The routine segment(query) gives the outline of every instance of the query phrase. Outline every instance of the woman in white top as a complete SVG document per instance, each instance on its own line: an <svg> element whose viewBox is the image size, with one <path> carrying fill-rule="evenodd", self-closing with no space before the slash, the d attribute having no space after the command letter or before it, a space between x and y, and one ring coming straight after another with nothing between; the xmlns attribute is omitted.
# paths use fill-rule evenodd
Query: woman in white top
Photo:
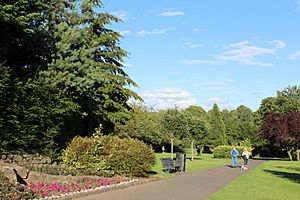
<svg viewBox="0 0 300 200"><path fill-rule="evenodd" d="M242 170L246 170L247 169L248 161L250 154L250 153L247 149L246 147L243 151L242 155L244 163L242 167L241 168Z"/></svg>

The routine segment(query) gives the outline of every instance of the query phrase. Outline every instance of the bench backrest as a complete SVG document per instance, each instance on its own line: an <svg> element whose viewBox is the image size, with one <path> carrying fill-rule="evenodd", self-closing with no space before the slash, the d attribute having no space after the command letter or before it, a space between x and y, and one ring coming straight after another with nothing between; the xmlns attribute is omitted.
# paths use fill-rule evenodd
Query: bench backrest
<svg viewBox="0 0 300 200"><path fill-rule="evenodd" d="M172 158L161 158L161 163L162 161L163 168L174 168L174 162Z"/></svg>

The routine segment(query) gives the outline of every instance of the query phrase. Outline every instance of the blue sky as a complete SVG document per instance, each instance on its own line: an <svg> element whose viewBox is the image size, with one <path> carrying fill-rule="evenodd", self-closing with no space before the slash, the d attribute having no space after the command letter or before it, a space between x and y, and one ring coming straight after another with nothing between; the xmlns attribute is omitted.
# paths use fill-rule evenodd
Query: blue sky
<svg viewBox="0 0 300 200"><path fill-rule="evenodd" d="M300 85L300 0L165 0L140 1L136 0L103 0L103 7L100 12L108 12L122 19L123 23L113 24L112 28L121 33L124 37L121 41L121 47L130 53L125 63L125 70L140 88L133 88L147 103L157 109L170 108L177 106L184 108L190 105L198 105L208 110L212 108L213 103L217 103L220 109L235 109L242 104L256 111L264 97L276 96L276 91L281 90L290 85Z"/></svg>

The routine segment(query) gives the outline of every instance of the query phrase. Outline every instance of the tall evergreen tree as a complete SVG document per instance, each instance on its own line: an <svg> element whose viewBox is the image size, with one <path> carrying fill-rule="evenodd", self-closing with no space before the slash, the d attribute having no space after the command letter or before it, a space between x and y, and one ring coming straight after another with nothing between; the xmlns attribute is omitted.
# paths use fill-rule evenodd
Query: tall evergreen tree
<svg viewBox="0 0 300 200"><path fill-rule="evenodd" d="M12 103L8 108L1 106L1 113L10 115L1 115L0 123L1 129L1 137L5 139L8 146L26 149L44 147L53 145L58 135L65 140L69 138L61 134L69 130L67 125L62 126L64 122L71 122L69 126L75 126L82 123L74 123L73 118L83 119L82 129L74 130L73 134L93 132L95 127L102 123L107 133L112 129L117 121L123 122L129 117L127 101L130 97L140 98L128 87L137 85L124 71L123 59L128 53L119 47L120 34L108 28L111 22L119 22L119 19L106 13L96 13L95 9L101 8L101 1L87 0L82 1L76 0L18 0L6 1L0 1L0 54L1 72L5 72L3 76L3 83L1 87L1 98L6 103L12 98Z"/></svg>
<svg viewBox="0 0 300 200"><path fill-rule="evenodd" d="M240 143L241 144L247 140L250 141L253 139L256 132L257 131L254 123L254 119L252 110L245 106L241 105L236 109L237 117L238 133L237 138Z"/></svg>
<svg viewBox="0 0 300 200"><path fill-rule="evenodd" d="M225 127L225 132L227 139L228 144L233 145L237 145L239 141L238 140L238 126L237 122L238 116L237 118L236 110L232 110L230 111L226 109L225 109L221 111L222 120L223 120Z"/></svg>
<svg viewBox="0 0 300 200"><path fill-rule="evenodd" d="M219 145L223 145L227 144L227 139L225 133L225 126L221 116L221 114L217 105L218 104L214 104L212 110L208 111L208 121L210 125L210 126L208 134L206 141L206 144L214 147Z"/></svg>
<svg viewBox="0 0 300 200"><path fill-rule="evenodd" d="M82 1L74 0L63 12L58 24L53 25L54 31L54 39L56 42L56 53L47 71L43 71L42 75L44 82L58 88L60 92L68 97L80 107L78 111L79 117L84 117L88 128L88 132L92 133L95 127L102 123L105 133L112 131L115 122L125 120L129 117L127 101L130 97L139 98L137 94L131 90L126 86L137 86L135 82L125 73L123 64L124 60L128 53L119 47L119 42L122 35L107 27L113 22L119 22L119 19L107 13L98 13L94 10L101 8L101 1L97 0L86 0Z"/></svg>

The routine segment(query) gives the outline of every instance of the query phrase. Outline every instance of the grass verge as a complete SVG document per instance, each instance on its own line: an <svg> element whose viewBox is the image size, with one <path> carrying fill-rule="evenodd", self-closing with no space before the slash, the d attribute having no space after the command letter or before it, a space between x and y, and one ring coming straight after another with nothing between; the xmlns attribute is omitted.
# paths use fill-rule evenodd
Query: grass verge
<svg viewBox="0 0 300 200"><path fill-rule="evenodd" d="M231 183L223 188L218 192L212 195L208 200L222 200L226 199L235 200L277 200L284 200L299 199L300 191L300 162L295 162L286 161L274 160L272 161L268 161L259 166L250 172L240 177L235 181Z"/></svg>
<svg viewBox="0 0 300 200"><path fill-rule="evenodd" d="M191 161L191 154L187 153L186 164L186 172L190 172L209 169L216 167L223 166L230 163L230 159L216 159L212 157L212 154L202 154L200 157L199 155L195 157L193 161ZM160 159L161 158L167 157L171 157L170 153L156 153L156 164L152 169L152 174L155 176L161 177L161 178L175 175L177 173L164 173ZM175 158L176 156L177 155L173 154Z"/></svg>

